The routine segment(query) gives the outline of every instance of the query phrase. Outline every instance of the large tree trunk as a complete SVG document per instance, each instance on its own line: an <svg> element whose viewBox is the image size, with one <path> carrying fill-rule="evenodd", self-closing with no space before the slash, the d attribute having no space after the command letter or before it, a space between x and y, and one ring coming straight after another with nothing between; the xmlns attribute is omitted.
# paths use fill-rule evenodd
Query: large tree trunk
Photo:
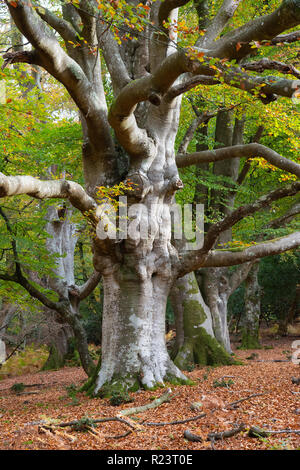
<svg viewBox="0 0 300 470"><path fill-rule="evenodd" d="M102 355L103 359L100 372L96 380L95 394L102 387L108 384L113 384L113 388L119 386L134 390L141 387L151 388L166 381L174 381L178 383L186 378L172 362L169 357L166 347L165 336L165 309L170 286L170 282L158 274L146 276L142 281L128 266L122 268L121 272L115 275L104 276L103 280L104 288L104 307L102 325Z"/></svg>
<svg viewBox="0 0 300 470"><path fill-rule="evenodd" d="M131 151L130 168L126 179L132 183L134 190L128 193L127 201L128 207L127 234L123 240L105 240L106 246L100 241L98 229L94 247L94 268L102 274L104 293L104 304L102 326L102 359L101 368L96 379L95 393L117 384L124 388L135 389L139 387L150 388L169 382L181 383L188 380L172 361L167 351L165 336L165 320L166 306L171 287L176 277L176 266L178 255L171 242L171 209L176 191L182 187L175 161L174 143L178 127L181 98L170 102L165 101L158 107L149 104L148 116L146 125L147 133L137 134L131 141L124 140L122 129L117 136Z"/></svg>
<svg viewBox="0 0 300 470"><path fill-rule="evenodd" d="M172 289L171 296L172 307L175 314L176 324L176 339L175 348L173 352L174 362L180 369L188 370L196 364L205 365L211 365L232 364L232 358L216 340L213 331L211 313L203 299L194 273L190 273L182 278L178 279Z"/></svg>

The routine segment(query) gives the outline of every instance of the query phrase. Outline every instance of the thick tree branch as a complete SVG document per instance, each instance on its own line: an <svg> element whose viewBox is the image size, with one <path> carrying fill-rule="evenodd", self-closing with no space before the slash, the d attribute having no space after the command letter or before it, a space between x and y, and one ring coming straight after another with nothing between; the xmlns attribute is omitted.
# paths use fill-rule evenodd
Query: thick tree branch
<svg viewBox="0 0 300 470"><path fill-rule="evenodd" d="M73 206L83 212L93 211L97 206L93 198L90 197L78 183L65 180L42 180L29 176L6 176L0 172L0 198L10 196L25 194L38 199L53 198L59 198L68 199Z"/></svg>
<svg viewBox="0 0 300 470"><path fill-rule="evenodd" d="M67 54L60 45L54 34L47 25L36 13L30 3L25 0L19 0L17 2L6 0L8 6L11 14L16 25L20 31L29 41L38 55L40 65L65 86L71 96L84 116L88 125L89 129L97 130L97 141L95 145L101 140L104 148L107 149L106 159L108 154L113 155L113 145L107 120L106 104L101 102L101 98L94 90L93 85L89 80L78 63ZM93 139L95 132L91 134L91 142Z"/></svg>
<svg viewBox="0 0 300 470"><path fill-rule="evenodd" d="M220 81L216 78L204 75L197 75L193 77L185 80L181 83L172 87L168 92L166 95L166 100L171 101L178 96L192 89L201 84L206 86L211 85L215 85L220 83Z"/></svg>
<svg viewBox="0 0 300 470"><path fill-rule="evenodd" d="M160 5L158 13L158 22L159 26L163 28L164 26L164 22L168 21L170 15L172 11L188 3L191 0L164 0L160 2Z"/></svg>
<svg viewBox="0 0 300 470"><path fill-rule="evenodd" d="M231 257L227 264L209 264L213 258L212 263L216 263L217 256L222 257L218 254L226 251L226 255L240 249L225 250L220 250L210 251L217 241L221 233L230 228L242 219L268 206L273 202L282 198L292 196L296 194L300 191L300 182L296 182L284 188L277 189L263 196L254 202L240 207L231 213L222 220L209 228L204 240L203 247L196 251L187 252L181 256L181 265L178 270L180 276L203 267L220 266L227 266L244 263L248 261L253 261L261 255L253 255L251 251L242 250L247 256L244 260L237 262L231 262ZM225 255L223 263L227 263ZM292 248L288 248L281 251L285 251ZM298 241L300 240L300 231ZM270 252L270 255L274 254ZM268 256L267 254L262 256Z"/></svg>
<svg viewBox="0 0 300 470"><path fill-rule="evenodd" d="M250 158L260 157L263 158L276 167L300 177L300 165L295 162L285 158L273 150L258 143L249 143L251 144L239 145L212 150L203 151L185 155L178 155L176 161L178 168L182 168L188 166L201 163L215 162L235 158L241 158L245 157Z"/></svg>
<svg viewBox="0 0 300 470"><path fill-rule="evenodd" d="M81 18L83 26L82 29L81 34L86 40L90 45L92 45L96 35L96 29L97 17L95 13L97 5L97 3L93 1L87 0L80 0L79 5L77 5L76 9L78 13Z"/></svg>
<svg viewBox="0 0 300 470"><path fill-rule="evenodd" d="M131 80L127 70L121 56L118 45L113 36L110 30L109 25L103 24L99 21L97 23L97 36L99 47L102 49L105 62L110 74L114 90L116 95L128 84L129 84Z"/></svg>
<svg viewBox="0 0 300 470"><path fill-rule="evenodd" d="M300 30L297 31L277 36L271 39L270 41L264 42L264 45L268 45L287 44L299 41L300 39Z"/></svg>
<svg viewBox="0 0 300 470"><path fill-rule="evenodd" d="M241 284L246 278L248 275L254 263L255 262L246 262L248 263L244 263L237 267L237 268L232 274L228 273L229 278L228 283L231 295Z"/></svg>
<svg viewBox="0 0 300 470"><path fill-rule="evenodd" d="M78 39L77 32L70 23L62 18L57 17L54 13L47 9L39 5L35 4L36 6L35 10L42 19L51 27L60 34L60 35L66 42L69 41L76 42Z"/></svg>
<svg viewBox="0 0 300 470"><path fill-rule="evenodd" d="M224 0L222 6L221 6L212 22L209 26L207 31L205 35L201 41L196 43L203 47L207 48L220 34L226 26L228 22L233 16L235 12L242 0Z"/></svg>
<svg viewBox="0 0 300 470"><path fill-rule="evenodd" d="M221 221L215 224L210 227L205 238L203 247L200 251L207 253L214 245L218 239L221 233L230 228L242 219L268 206L273 202L279 199L292 196L296 194L300 191L300 182L296 182L286 187L277 189L263 196L252 203L240 207L232 212Z"/></svg>
<svg viewBox="0 0 300 470"><path fill-rule="evenodd" d="M281 238L272 240L252 246L238 252L222 251L215 250L210 253L209 254L201 267L213 267L232 266L251 261L255 261L257 259L282 253L290 250L297 249L300 245L300 232L296 232L292 234Z"/></svg>
<svg viewBox="0 0 300 470"><path fill-rule="evenodd" d="M277 99L277 95L285 97L291 98L300 84L300 83L295 83L295 80L281 79L275 76L259 77L250 76L241 70L229 69L223 73L222 78L227 85L243 90L257 97L265 104L267 104Z"/></svg>
<svg viewBox="0 0 300 470"><path fill-rule="evenodd" d="M76 296L77 296L79 300L83 300L90 295L97 286L99 283L101 279L101 273L94 271L93 273L87 281L81 286L75 286L72 290L72 292L76 291Z"/></svg>
<svg viewBox="0 0 300 470"><path fill-rule="evenodd" d="M155 24L155 31L152 36L150 52L150 65L151 70L155 70L162 60L166 58L168 47L172 41L175 49L176 47L176 40L177 32L174 31L173 23L178 17L178 8L188 3L191 0L161 0L157 5L152 7L151 14Z"/></svg>
<svg viewBox="0 0 300 470"><path fill-rule="evenodd" d="M276 70L282 73L287 74L293 75L298 78L300 78L300 70L296 69L293 65L284 63L266 58L264 58L260 60L255 62L247 63L243 64L243 68L247 70L254 71L261 73L265 71L266 70Z"/></svg>
<svg viewBox="0 0 300 470"><path fill-rule="evenodd" d="M8 52L3 55L3 57L4 61L2 66L2 70L6 67L11 64L20 63L25 63L37 65L42 65L42 60L37 51L33 50L29 51L20 51Z"/></svg>
<svg viewBox="0 0 300 470"><path fill-rule="evenodd" d="M271 40L286 30L296 27L300 22L300 0L283 0L282 4L272 13L255 19L237 29L226 34L214 43L213 51L209 55L221 58L235 59L239 60L247 55L256 51L252 46L254 41Z"/></svg>

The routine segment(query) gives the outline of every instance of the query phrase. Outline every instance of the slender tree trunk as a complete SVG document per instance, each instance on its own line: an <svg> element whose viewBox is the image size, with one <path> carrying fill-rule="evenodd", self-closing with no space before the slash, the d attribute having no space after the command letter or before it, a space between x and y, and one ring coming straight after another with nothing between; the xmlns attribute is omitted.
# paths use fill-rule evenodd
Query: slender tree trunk
<svg viewBox="0 0 300 470"><path fill-rule="evenodd" d="M71 328L67 325L61 325L56 323L53 317L50 328L53 331L50 331L51 339L49 343L49 355L45 363L42 368L42 370L56 370L64 366L68 358L70 359L74 351L74 334Z"/></svg>
<svg viewBox="0 0 300 470"><path fill-rule="evenodd" d="M289 324L293 324L293 323L295 319L295 323L299 323L300 319L299 317L300 311L299 306L300 308L300 285L297 285L296 290L295 296L289 309L285 316L280 320L279 325L278 334L282 336L287 336L288 332L288 326Z"/></svg>
<svg viewBox="0 0 300 470"><path fill-rule="evenodd" d="M252 268L246 279L245 284L245 308L244 315L242 318L242 338L241 349L256 349L260 347L259 336L259 328L260 306L260 296L261 292L258 280L259 264L260 263L256 263Z"/></svg>
<svg viewBox="0 0 300 470"><path fill-rule="evenodd" d="M228 302L231 291L227 274L227 268L216 268L210 269L205 270L203 290L205 300L211 312L215 337L219 343L223 346L228 353L232 353L227 318L227 310Z"/></svg>
<svg viewBox="0 0 300 470"><path fill-rule="evenodd" d="M0 313L0 364L4 363L6 359L6 351L5 334L10 322L12 318L15 314L18 307L14 305L10 304L6 302L2 298L2 307Z"/></svg>
<svg viewBox="0 0 300 470"><path fill-rule="evenodd" d="M69 349L65 345L62 349L62 338L66 338L69 345L72 339L75 346L78 351L83 368L88 375L91 375L94 370L94 364L89 353L86 333L80 319L79 308L80 302L77 296L72 294L69 290L75 287L74 268L74 252L77 240L76 229L70 220L72 212L69 208L65 207L58 209L54 206L50 206L48 212L48 221L46 229L50 236L47 240L47 247L50 254L58 254L59 256L56 261L56 266L54 272L54 276L48 279L48 286L54 290L62 298L66 300L66 307L63 315L58 315L54 312L56 319L56 326L60 324L61 332L55 337L53 337L49 360L51 364L51 356L61 350L66 352L60 354L61 358L60 362L64 363L63 359L70 353Z"/></svg>
<svg viewBox="0 0 300 470"><path fill-rule="evenodd" d="M176 337L175 350L173 351L174 363L181 369L187 370L196 364L205 365L211 365L232 364L232 358L216 340L213 331L211 313L203 299L194 273L190 273L185 276L177 280L171 291L171 301L176 320Z"/></svg>

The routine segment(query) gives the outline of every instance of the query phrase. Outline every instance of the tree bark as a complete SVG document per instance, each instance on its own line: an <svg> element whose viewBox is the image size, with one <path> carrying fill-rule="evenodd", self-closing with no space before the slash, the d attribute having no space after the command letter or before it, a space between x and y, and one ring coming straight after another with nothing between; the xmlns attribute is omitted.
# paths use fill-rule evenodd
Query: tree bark
<svg viewBox="0 0 300 470"><path fill-rule="evenodd" d="M47 247L50 255L57 255L53 276L48 278L47 287L52 289L65 301L64 314L58 314L55 310L50 311L50 317L54 315L54 320L56 324L56 332L52 338L49 357L44 367L54 363L64 364L66 358L70 352L70 346L73 339L78 352L83 368L88 375L91 375L94 370L94 363L89 354L86 334L83 325L81 324L79 311L80 297L75 288L74 267L74 253L77 240L76 228L71 221L72 210L67 207L50 206L48 210L48 222L46 226L46 230L49 234L47 241Z"/></svg>
<svg viewBox="0 0 300 470"><path fill-rule="evenodd" d="M176 341L174 350L172 354L175 363L180 369L187 370L192 369L195 364L217 366L215 365L232 364L232 358L217 341L213 331L211 313L203 299L194 273L191 273L177 280L171 291L171 300L176 322Z"/></svg>
<svg viewBox="0 0 300 470"><path fill-rule="evenodd" d="M255 263L247 277L245 283L245 307L244 316L242 316L242 325L241 329L242 333L241 349L255 349L260 348L259 335L260 300L260 294L261 296L260 288L258 280L259 263Z"/></svg>
<svg viewBox="0 0 300 470"><path fill-rule="evenodd" d="M135 390L141 387L151 388L164 383L165 381L179 383L186 380L185 377L170 359L166 348L165 335L165 312L167 299L171 283L158 273L141 280L133 271L131 265L131 269L122 267L121 272L114 276L110 275L103 275L104 297L104 305L102 325L102 362L100 371L96 381L95 393L108 384L112 384L113 389L120 387Z"/></svg>
<svg viewBox="0 0 300 470"><path fill-rule="evenodd" d="M61 325L56 323L54 317L51 323L52 323L49 327L49 333L51 337L50 341L48 340L49 351L49 355L45 363L42 368L42 370L56 370L63 367L66 363L66 360L71 358L74 353L74 334L71 328L67 325ZM49 321L49 318L46 319Z"/></svg>

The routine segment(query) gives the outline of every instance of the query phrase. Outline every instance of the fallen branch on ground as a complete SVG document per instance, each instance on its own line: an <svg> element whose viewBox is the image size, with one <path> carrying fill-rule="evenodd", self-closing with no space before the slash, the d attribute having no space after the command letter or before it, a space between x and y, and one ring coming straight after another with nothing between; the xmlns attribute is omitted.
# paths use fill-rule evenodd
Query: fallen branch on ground
<svg viewBox="0 0 300 470"><path fill-rule="evenodd" d="M64 422L51 425L47 426L43 425L43 428L48 429L53 429L53 427L71 427L76 429L77 430L88 429L92 428L95 424L103 423L113 421L117 421L122 423L125 424L135 430L137 426L125 419L117 416L113 417L109 417L97 419L89 419L91 418L86 419L76 420L68 422Z"/></svg>
<svg viewBox="0 0 300 470"><path fill-rule="evenodd" d="M148 409L152 409L157 407L161 405L163 403L170 400L172 391L169 387L166 392L158 398L156 399L152 402L145 405L139 407L135 407L127 409L122 410L119 414L121 416L128 416L132 414L136 414L141 413L148 410Z"/></svg>
<svg viewBox="0 0 300 470"><path fill-rule="evenodd" d="M203 440L201 436L199 435L194 434L190 431L189 430L185 430L184 433L184 438L190 441L195 442L202 442Z"/></svg>
<svg viewBox="0 0 300 470"><path fill-rule="evenodd" d="M237 427L234 427L233 429L226 431L225 431L218 433L212 433L208 434L207 440L211 440L213 441L218 440L222 440L225 438L231 437L245 430L245 425L246 424L242 423Z"/></svg>
<svg viewBox="0 0 300 470"><path fill-rule="evenodd" d="M253 426L249 429L248 434L249 435L247 436L256 438L259 437L267 437L271 435L278 434L291 433L296 434L300 434L300 430L294 430L290 429L278 430L277 431L261 429L261 428L254 426Z"/></svg>

